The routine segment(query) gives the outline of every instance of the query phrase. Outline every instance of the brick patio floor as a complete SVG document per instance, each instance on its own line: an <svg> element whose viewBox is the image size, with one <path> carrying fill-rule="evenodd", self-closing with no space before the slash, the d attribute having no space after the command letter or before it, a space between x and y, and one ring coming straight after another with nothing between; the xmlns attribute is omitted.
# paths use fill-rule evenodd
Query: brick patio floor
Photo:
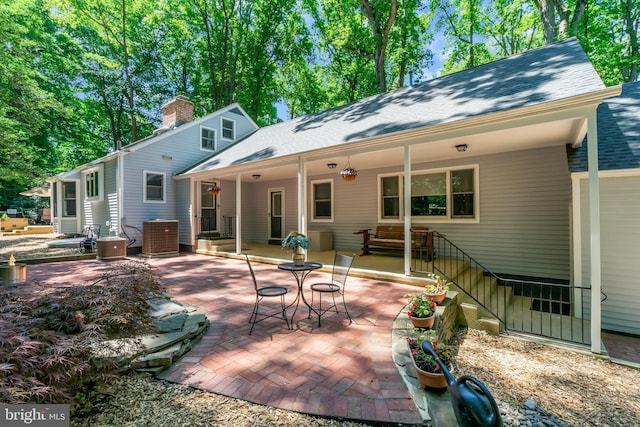
<svg viewBox="0 0 640 427"><path fill-rule="evenodd" d="M204 313L212 324L200 342L176 363L158 377L174 382L186 384L219 394L270 406L316 415L382 423L405 424L419 424L423 421L392 359L391 348L392 322L407 302L404 295L415 288L408 285L351 277L347 280L346 297L353 323L349 323L344 313L323 315L322 327L317 327L317 318L309 319L302 303L296 314L292 331L288 330L283 319L269 319L257 324L250 337L248 321L255 298L247 266L244 260L190 254L164 258L152 258L144 261L158 268L163 283L173 298ZM28 265L28 280L38 279L49 283L71 281L78 283L91 280L99 273L112 268L113 262L91 260L46 264ZM253 262L259 284L275 283L289 287L287 302L292 301L296 294L296 282L290 272L278 270L276 266ZM328 273L313 271L305 282L305 290L313 282L331 277Z"/></svg>

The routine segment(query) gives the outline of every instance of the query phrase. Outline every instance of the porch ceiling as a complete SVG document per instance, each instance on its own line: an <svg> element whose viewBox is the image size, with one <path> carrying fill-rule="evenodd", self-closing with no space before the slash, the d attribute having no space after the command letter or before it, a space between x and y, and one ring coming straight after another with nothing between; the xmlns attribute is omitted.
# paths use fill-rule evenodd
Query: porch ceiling
<svg viewBox="0 0 640 427"><path fill-rule="evenodd" d="M585 119L579 117L496 130L495 131L477 132L468 135L425 141L425 137L412 140L398 141L386 147L358 147L322 152L302 153L308 176L330 173L326 163L337 163L335 173L346 167L348 161L356 170L378 169L391 166L402 166L404 162L404 145L411 146L411 163L419 163L466 158L505 152L578 143L583 139L586 133ZM269 181L297 176L297 161L295 156L288 159L274 159L256 162L250 170L241 171L242 181L254 181L251 175L260 174L259 181ZM237 170L227 174L219 170L210 172L217 179L235 180ZM457 144L466 144L468 148L465 152L458 152L456 148Z"/></svg>

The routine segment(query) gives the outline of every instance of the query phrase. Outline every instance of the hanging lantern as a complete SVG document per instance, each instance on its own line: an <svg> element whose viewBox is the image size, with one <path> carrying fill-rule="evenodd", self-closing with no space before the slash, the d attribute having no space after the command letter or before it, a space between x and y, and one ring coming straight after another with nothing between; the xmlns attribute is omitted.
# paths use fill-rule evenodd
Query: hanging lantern
<svg viewBox="0 0 640 427"><path fill-rule="evenodd" d="M221 190L219 186L218 185L214 183L212 186L208 187L207 192L212 195L216 195L219 194L220 190Z"/></svg>
<svg viewBox="0 0 640 427"><path fill-rule="evenodd" d="M357 171L353 168L350 166L350 162L348 161L347 167L344 169L340 171L341 178L345 181L350 182L351 182L355 180L357 176Z"/></svg>

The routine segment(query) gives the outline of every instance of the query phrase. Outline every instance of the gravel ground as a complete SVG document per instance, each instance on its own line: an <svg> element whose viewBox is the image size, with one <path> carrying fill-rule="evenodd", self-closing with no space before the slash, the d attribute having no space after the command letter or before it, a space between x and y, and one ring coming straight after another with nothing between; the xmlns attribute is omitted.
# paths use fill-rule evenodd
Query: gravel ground
<svg viewBox="0 0 640 427"><path fill-rule="evenodd" d="M35 258L61 256L76 255L80 254L79 247L69 248L49 248L46 243L63 237L58 234L41 234L37 235L15 236L8 235L0 237L0 261L8 260L12 253L16 260L34 259Z"/></svg>
<svg viewBox="0 0 640 427"><path fill-rule="evenodd" d="M640 425L640 370L618 365L590 355L511 338L490 336L482 332L471 330L461 332L457 338L456 376L471 375L483 382L502 406L508 404L519 408L526 400L533 401L549 413L571 426L598 426L627 427ZM76 426L172 426L343 426L354 427L367 425L318 418L283 410L266 407L139 375L128 375L104 389L105 396L96 403L94 413L75 422ZM59 255L59 251L77 254L78 250L47 250L45 242L56 237L48 235L28 238L0 237L0 259L7 259L12 252L17 259L35 258L43 255Z"/></svg>
<svg viewBox="0 0 640 427"><path fill-rule="evenodd" d="M470 375L476 377L486 385L494 397L502 401L519 404L531 399L548 412L572 426L604 426L627 427L640 425L640 370L612 363L608 360L576 352L511 338L492 336L480 331L470 330L459 339L456 361L458 375Z"/></svg>

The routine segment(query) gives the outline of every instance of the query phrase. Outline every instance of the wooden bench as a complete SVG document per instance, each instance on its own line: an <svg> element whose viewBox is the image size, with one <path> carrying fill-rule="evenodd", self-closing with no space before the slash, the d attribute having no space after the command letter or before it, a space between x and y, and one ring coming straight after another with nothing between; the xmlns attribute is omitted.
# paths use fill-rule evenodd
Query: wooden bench
<svg viewBox="0 0 640 427"><path fill-rule="evenodd" d="M362 229L353 234L363 234L362 255L366 255L371 254L371 251L398 250L404 250L405 243L404 226L396 226L378 225L376 229L375 233L371 233L371 229ZM411 228L411 249L417 251L423 251L422 255L429 261L433 258L433 233L428 231L428 227L424 226L416 226Z"/></svg>

